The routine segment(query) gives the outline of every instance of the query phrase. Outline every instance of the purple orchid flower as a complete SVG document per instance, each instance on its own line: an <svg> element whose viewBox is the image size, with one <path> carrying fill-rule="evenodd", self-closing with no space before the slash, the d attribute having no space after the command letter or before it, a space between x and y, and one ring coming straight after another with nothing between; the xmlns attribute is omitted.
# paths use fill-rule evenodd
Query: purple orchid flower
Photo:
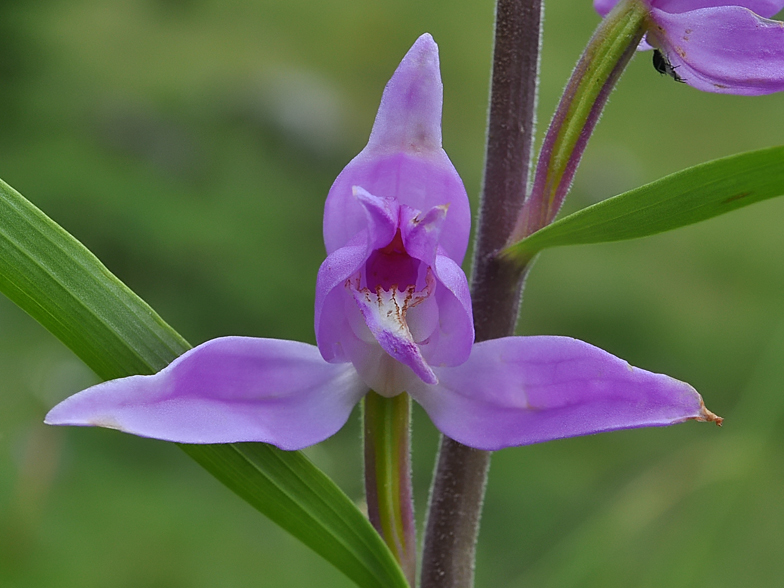
<svg viewBox="0 0 784 588"><path fill-rule="evenodd" d="M639 369L587 343L564 337L510 337L475 344L468 284L460 265L469 239L470 213L466 190L441 145L442 90L436 45L427 33L417 40L386 87L368 145L341 173L330 190L324 215L324 235L328 255L318 273L315 315L317 347L300 342L239 337L216 338L190 350L156 375L134 376L102 383L72 396L53 408L46 418L47 424L109 427L142 436L184 443L266 442L288 450L310 446L334 434L346 422L355 404L371 389L387 397L406 392L419 402L444 434L466 445L488 450L624 428L667 425L688 420L716 420L693 387L669 377Z"/></svg>
<svg viewBox="0 0 784 588"><path fill-rule="evenodd" d="M784 22L769 19L784 8L784 0L642 0L649 8L649 24L646 37L639 48L660 50L664 57L663 69L675 78L703 91L744 95L760 95L784 90ZM594 0L594 7L603 16L607 15L619 0Z"/></svg>

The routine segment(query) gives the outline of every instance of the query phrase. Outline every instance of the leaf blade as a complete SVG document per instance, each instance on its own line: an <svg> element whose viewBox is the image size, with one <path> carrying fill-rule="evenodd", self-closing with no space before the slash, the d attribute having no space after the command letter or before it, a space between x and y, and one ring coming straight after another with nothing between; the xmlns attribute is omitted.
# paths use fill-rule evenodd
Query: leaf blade
<svg viewBox="0 0 784 588"><path fill-rule="evenodd" d="M60 339L103 379L156 372L190 348L189 344L142 300L118 279L84 246L12 188L0 180L0 290ZM329 561L360 586L370 588L405 588L407 583L393 556L369 522L344 493L300 452L286 452L265 444L236 444L232 445L179 445L183 450L242 498Z"/></svg>
<svg viewBox="0 0 784 588"><path fill-rule="evenodd" d="M180 445L185 452L248 503L295 536L342 571L359 586L378 588L408 588L399 566L386 546L367 520L335 484L324 474L309 462L302 452L284 452L272 446L258 443L239 443L228 445ZM253 492L248 492L247 467L234 470L225 466L228 460L243 464L249 463L263 470L265 482L261 492L258 480L252 482ZM234 461L225 455L224 447L229 447L236 455ZM366 565L358 566L354 562L359 559L366 560ZM278 507L272 512L267 505L272 501ZM378 555L359 553L371 549Z"/></svg>
<svg viewBox="0 0 784 588"><path fill-rule="evenodd" d="M643 237L693 224L777 196L784 195L784 145L725 157L689 168L580 210L543 228L526 238L505 248L502 252L503 257L524 264L540 251L551 247L616 241Z"/></svg>
<svg viewBox="0 0 784 588"><path fill-rule="evenodd" d="M9 186L0 180L0 290L59 338L102 378L107 379L138 373L153 373L190 348L189 344L170 327L148 306L107 270L92 253Z"/></svg>

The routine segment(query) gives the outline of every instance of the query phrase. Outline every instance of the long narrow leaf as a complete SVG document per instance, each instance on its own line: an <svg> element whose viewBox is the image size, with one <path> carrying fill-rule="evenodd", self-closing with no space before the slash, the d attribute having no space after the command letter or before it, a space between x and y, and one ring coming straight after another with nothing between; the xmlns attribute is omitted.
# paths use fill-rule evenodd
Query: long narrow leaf
<svg viewBox="0 0 784 588"><path fill-rule="evenodd" d="M0 290L59 338L102 378L106 379L157 372L191 346L156 314L150 307L114 276L81 244L12 188L0 180ZM391 553L367 520L344 493L300 452L287 452L268 445L247 443L230 445L180 445L184 451L250 504L317 552L363 588L403 588L408 585Z"/></svg>
<svg viewBox="0 0 784 588"><path fill-rule="evenodd" d="M695 223L777 196L784 195L784 145L740 154L716 160L686 169L646 185L595 204L563 218L504 249L503 255L525 265L537 252L550 247L615 241L644 237Z"/></svg>
<svg viewBox="0 0 784 588"><path fill-rule="evenodd" d="M300 452L284 452L270 445L258 443L239 443L228 445L181 445L191 457L237 494L306 544L363 587L401 587L408 586L396 561L378 534L341 490ZM270 505L274 505L274 513L269 513Z"/></svg>
<svg viewBox="0 0 784 588"><path fill-rule="evenodd" d="M104 380L139 373L153 373L190 348L187 342L161 319L153 310L115 277L80 243L0 179L0 290L54 334Z"/></svg>

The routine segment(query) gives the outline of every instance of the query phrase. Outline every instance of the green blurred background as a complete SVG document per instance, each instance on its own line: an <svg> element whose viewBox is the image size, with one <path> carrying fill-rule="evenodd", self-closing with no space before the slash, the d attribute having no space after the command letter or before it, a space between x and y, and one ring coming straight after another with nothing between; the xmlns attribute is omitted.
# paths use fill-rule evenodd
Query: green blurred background
<svg viewBox="0 0 784 588"><path fill-rule="evenodd" d="M445 94L444 143L474 200L480 186L493 19L493 1L277 0L0 0L0 175L81 240L193 344L221 335L241 334L313 341L312 314L316 271L324 255L320 231L322 205L332 179L366 141L383 86L416 36L429 30L440 45ZM726 421L724 429L691 423L672 428L630 431L505 450L494 455L478 554L478 587L579 586L779 586L784 572L784 245L784 198L658 237L625 243L554 250L541 255L528 281L520 329L522 334L564 334L584 339L643 367L690 381ZM142 588L348 586L337 571L231 494L172 445L102 430L45 428L40 421L55 402L95 381L95 376L58 342L5 298L0 298L0 587ZM615 92L584 157L567 208L575 209L703 160L784 142L784 96L748 98L703 94L656 73L644 53L634 60ZM588 1L547 1L540 92L540 135L580 51L598 21ZM359 503L362 497L359 431L356 414L343 432L307 452ZM416 412L414 458L420 526L438 435L422 412Z"/></svg>

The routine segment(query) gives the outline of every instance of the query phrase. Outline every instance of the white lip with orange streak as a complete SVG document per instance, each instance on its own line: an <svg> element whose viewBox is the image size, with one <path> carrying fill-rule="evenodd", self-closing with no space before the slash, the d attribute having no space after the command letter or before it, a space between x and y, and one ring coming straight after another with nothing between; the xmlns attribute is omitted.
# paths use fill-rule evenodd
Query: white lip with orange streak
<svg viewBox="0 0 784 588"><path fill-rule="evenodd" d="M350 280L347 284L369 329L385 352L398 361L410 367L418 377L428 384L437 384L438 380L434 373L423 357L419 348L412 335L406 320L407 311L429 298L435 288L435 278L428 268L425 289L417 291L413 284L401 290L398 285L392 285L388 291L378 285L373 293L368 287L359 289L359 277Z"/></svg>

